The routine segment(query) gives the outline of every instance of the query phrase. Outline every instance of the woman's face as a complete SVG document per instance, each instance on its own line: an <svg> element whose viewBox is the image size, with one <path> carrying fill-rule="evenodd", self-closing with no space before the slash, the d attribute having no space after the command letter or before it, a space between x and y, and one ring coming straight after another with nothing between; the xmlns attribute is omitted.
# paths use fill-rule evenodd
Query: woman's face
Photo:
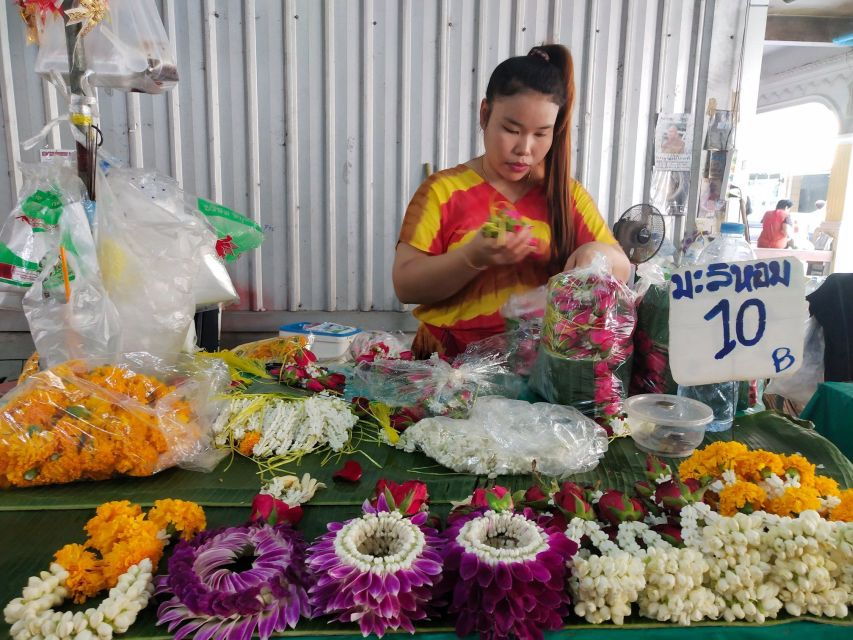
<svg viewBox="0 0 853 640"><path fill-rule="evenodd" d="M554 127L559 108L547 95L532 91L528 91L511 96L494 98L491 108L484 99L481 105L480 124L484 131L485 161L489 169L506 181L513 182L523 178L544 159L552 144Z"/></svg>

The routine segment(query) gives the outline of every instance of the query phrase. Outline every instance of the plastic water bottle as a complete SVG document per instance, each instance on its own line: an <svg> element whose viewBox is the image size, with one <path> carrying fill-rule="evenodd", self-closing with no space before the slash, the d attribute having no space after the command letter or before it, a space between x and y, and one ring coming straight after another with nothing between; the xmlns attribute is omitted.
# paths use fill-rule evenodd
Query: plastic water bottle
<svg viewBox="0 0 853 640"><path fill-rule="evenodd" d="M738 382L725 382L712 384L684 387L678 386L678 395L699 400L713 409L714 419L706 428L706 432L721 432L731 428L736 410L738 399ZM722 224L720 236L710 243L699 255L697 264L707 264L721 261L726 262L754 260L756 256L751 246L744 238L744 224L727 222Z"/></svg>

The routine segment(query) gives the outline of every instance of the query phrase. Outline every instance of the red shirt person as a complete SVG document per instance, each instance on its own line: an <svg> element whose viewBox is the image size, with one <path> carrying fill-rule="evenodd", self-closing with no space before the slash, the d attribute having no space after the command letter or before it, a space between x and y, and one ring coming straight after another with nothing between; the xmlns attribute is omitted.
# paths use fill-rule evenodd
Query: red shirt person
<svg viewBox="0 0 853 640"><path fill-rule="evenodd" d="M791 200L783 199L778 201L775 209L766 212L762 221L763 228L756 245L760 248L786 248L791 240L793 225L790 214L790 210L793 204Z"/></svg>

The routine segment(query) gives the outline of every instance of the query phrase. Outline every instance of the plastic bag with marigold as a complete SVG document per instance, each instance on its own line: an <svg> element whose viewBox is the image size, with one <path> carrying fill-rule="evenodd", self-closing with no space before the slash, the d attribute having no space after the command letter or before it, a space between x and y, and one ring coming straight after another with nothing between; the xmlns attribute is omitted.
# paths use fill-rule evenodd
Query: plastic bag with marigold
<svg viewBox="0 0 853 640"><path fill-rule="evenodd" d="M226 365L216 360L197 360L188 356L171 365L145 352L123 355L118 362L107 363L90 360L73 360L32 375L0 401L0 487L58 484L82 480L103 480L117 475L146 476L176 465L197 470L212 470L223 455L212 447L211 423L222 407L220 397L229 381Z"/></svg>
<svg viewBox="0 0 853 640"><path fill-rule="evenodd" d="M636 322L635 294L609 272L605 256L598 254L589 267L571 270L552 277L548 285L548 296L539 352L529 381L532 389L550 402L574 406L586 414L598 418L606 418L621 413L630 372L633 349L632 336Z"/></svg>

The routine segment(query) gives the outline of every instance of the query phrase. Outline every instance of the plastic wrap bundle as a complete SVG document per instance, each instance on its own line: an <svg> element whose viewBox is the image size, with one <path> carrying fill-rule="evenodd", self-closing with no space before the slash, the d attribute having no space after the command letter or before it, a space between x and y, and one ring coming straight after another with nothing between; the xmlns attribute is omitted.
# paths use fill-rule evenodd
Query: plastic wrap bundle
<svg viewBox="0 0 853 640"><path fill-rule="evenodd" d="M548 476L561 477L593 470L608 449L608 438L604 429L574 408L544 403L535 404L493 396L479 398L474 404L469 418L462 420L443 417L428 418L409 427L401 436L396 446L407 451L418 449L441 464L458 472L489 476L527 474L534 470Z"/></svg>
<svg viewBox="0 0 853 640"><path fill-rule="evenodd" d="M76 175L76 169L68 165L53 162L41 164L20 164L24 182L20 199L0 228L0 308L21 311L23 295L38 278L42 271L42 263L49 246L59 244L53 236L58 235L58 225L64 208L74 206L82 208L86 188Z"/></svg>
<svg viewBox="0 0 853 640"><path fill-rule="evenodd" d="M668 350L669 332L669 297L668 284L663 270L658 264L644 263L637 268L638 281L635 290L639 299L637 306L637 322L634 337L634 350L629 394L654 393L675 394L678 386L673 380L669 366Z"/></svg>
<svg viewBox="0 0 853 640"><path fill-rule="evenodd" d="M348 351L350 357L353 361L372 360L384 358L394 358L411 359L411 339L407 339L404 333L400 332L374 331L363 331L354 337Z"/></svg>
<svg viewBox="0 0 853 640"><path fill-rule="evenodd" d="M766 387L766 393L783 397L793 403L801 409L807 405L819 386L825 379L825 368L824 360L825 342L823 328L815 317L811 317L807 322L805 336L803 361L799 369L794 373L773 378Z"/></svg>
<svg viewBox="0 0 853 640"><path fill-rule="evenodd" d="M505 375L504 359L494 356L467 359L463 355L451 364L434 354L430 360L411 361L395 359L380 359L358 363L352 370L346 389L348 398L363 397L392 407L415 408L419 415L464 418L468 416L473 403L478 396L490 393L496 377Z"/></svg>
<svg viewBox="0 0 853 640"><path fill-rule="evenodd" d="M85 36L85 56L91 75L89 82L93 85L156 94L168 90L178 82L178 74L174 54L154 0L109 0L107 16ZM35 67L36 73L48 75L56 71L67 78L69 67L64 18L60 15L48 14L39 31L39 50Z"/></svg>
<svg viewBox="0 0 853 640"><path fill-rule="evenodd" d="M212 444L212 423L221 408L220 396L229 382L227 368L217 360L197 360L188 356L177 365L171 365L149 354L126 354L117 365L83 360L70 361L33 375L3 398L0 410L0 486L30 486L105 479L118 475L147 476L176 465L199 470L212 470L222 454L214 450Z"/></svg>
<svg viewBox="0 0 853 640"><path fill-rule="evenodd" d="M633 349L632 337L636 321L635 294L609 273L605 257L599 254L590 266L565 272L552 277L548 285L548 298L539 352L530 380L530 387L549 402L574 406L587 415L602 418L620 414L630 374L630 359Z"/></svg>

